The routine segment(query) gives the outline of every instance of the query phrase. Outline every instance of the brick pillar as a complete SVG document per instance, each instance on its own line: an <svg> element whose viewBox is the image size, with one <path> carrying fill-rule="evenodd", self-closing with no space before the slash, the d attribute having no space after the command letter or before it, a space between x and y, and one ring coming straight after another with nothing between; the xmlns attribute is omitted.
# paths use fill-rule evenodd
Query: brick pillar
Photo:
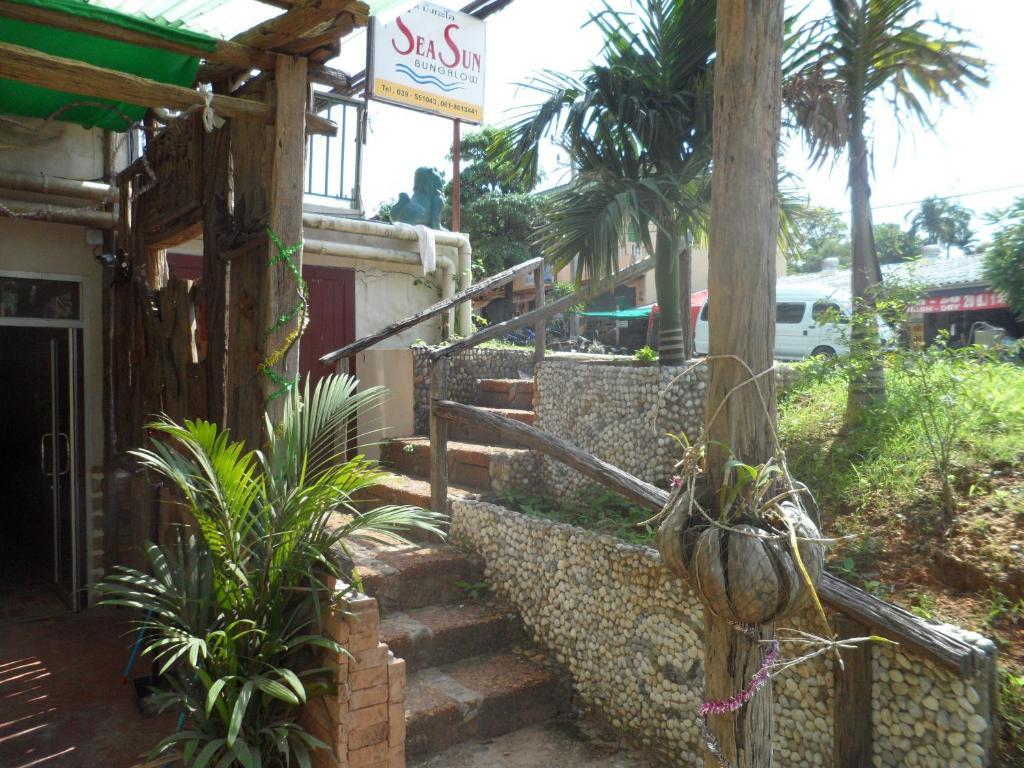
<svg viewBox="0 0 1024 768"><path fill-rule="evenodd" d="M363 594L348 598L341 610L329 617L327 627L328 634L347 650L348 654L336 654L329 661L335 668L336 693L308 703L301 721L313 735L333 746L333 756L320 751L314 754L314 768L405 768L404 744L405 736L405 663L391 654L387 646L379 640L379 608L376 600Z"/></svg>

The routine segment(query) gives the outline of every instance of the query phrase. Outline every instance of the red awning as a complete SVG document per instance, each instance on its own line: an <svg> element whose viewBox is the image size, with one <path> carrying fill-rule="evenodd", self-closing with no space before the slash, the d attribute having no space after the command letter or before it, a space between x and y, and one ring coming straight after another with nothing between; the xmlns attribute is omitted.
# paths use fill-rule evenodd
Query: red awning
<svg viewBox="0 0 1024 768"><path fill-rule="evenodd" d="M926 297L918 304L911 309L912 312L929 314L934 313L975 311L1007 307L1004 297L1000 294L992 291L983 290L973 292L944 296L932 296Z"/></svg>

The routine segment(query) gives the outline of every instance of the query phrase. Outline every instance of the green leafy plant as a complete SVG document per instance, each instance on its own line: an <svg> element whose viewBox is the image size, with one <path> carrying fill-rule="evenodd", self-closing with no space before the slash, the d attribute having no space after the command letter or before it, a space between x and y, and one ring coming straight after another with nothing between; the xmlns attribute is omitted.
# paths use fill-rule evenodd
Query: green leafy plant
<svg viewBox="0 0 1024 768"><path fill-rule="evenodd" d="M144 653L157 661L172 690L160 696L160 703L185 714L185 726L160 742L156 755L179 749L185 766L310 766L310 751L326 747L298 724L301 705L326 691L332 677L322 664L323 653L342 654L346 651L324 633L325 615L351 587L337 585L353 582L348 540L402 541L399 531L413 526L437 533L438 514L412 507L386 506L362 512L352 499L382 475L365 457L346 458L345 429L358 412L379 402L386 391L379 387L357 392L357 382L348 376L328 376L311 392L294 390L287 396L280 424L266 423L266 450L249 450L216 425L199 419L178 424L163 418L148 426L155 434L151 448L133 452L142 465L168 481L195 522L172 549L147 544L148 572L120 566L99 584L103 604L143 610Z"/></svg>
<svg viewBox="0 0 1024 768"><path fill-rule="evenodd" d="M1003 668L999 670L999 694L997 702L997 709L1002 728L1000 749L1004 760L1003 764L1009 766L1018 766L1024 763L1024 674L1017 673L1012 670Z"/></svg>
<svg viewBox="0 0 1024 768"><path fill-rule="evenodd" d="M469 599L474 600L478 600L487 594L490 588L486 582L477 582L457 581L456 585L464 591Z"/></svg>
<svg viewBox="0 0 1024 768"><path fill-rule="evenodd" d="M935 618L935 614L936 604L934 598L929 594L924 592L920 592L912 599L910 610L914 615L926 620L931 620Z"/></svg>
<svg viewBox="0 0 1024 768"><path fill-rule="evenodd" d="M658 352L648 346L645 346L636 350L633 358L639 362L655 362L658 358Z"/></svg>

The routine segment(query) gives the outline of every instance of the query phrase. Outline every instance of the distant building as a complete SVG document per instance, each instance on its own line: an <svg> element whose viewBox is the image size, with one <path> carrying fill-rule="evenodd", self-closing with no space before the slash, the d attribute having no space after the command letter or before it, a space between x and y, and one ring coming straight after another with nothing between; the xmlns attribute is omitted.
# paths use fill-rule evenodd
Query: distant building
<svg viewBox="0 0 1024 768"><path fill-rule="evenodd" d="M1002 296L993 290L983 276L983 256L971 255L949 258L925 258L912 262L882 266L883 280L915 283L924 287L925 292L920 303L912 309L910 318L911 328L916 340L931 343L941 331L947 331L955 345L971 344L983 339L976 334L990 327L1002 328L1010 338L1024 337L1024 323L1010 310ZM810 282L849 291L851 283L850 269L843 269L788 276L779 280L780 287Z"/></svg>

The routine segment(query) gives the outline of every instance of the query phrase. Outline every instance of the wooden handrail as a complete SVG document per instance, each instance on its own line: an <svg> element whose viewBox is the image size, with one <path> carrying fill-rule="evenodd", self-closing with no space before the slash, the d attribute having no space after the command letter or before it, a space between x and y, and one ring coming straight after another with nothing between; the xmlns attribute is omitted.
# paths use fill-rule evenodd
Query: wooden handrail
<svg viewBox="0 0 1024 768"><path fill-rule="evenodd" d="M453 355L492 339L506 335L515 330L542 322L548 318L579 303L584 303L610 290L627 281L640 276L654 267L654 258L648 258L594 284L590 284L583 290L575 291L549 304L503 322L483 329L470 337L459 340L449 345L433 349L430 354L431 361Z"/></svg>
<svg viewBox="0 0 1024 768"><path fill-rule="evenodd" d="M474 298L509 282L522 274L539 269L543 269L543 257L537 257L505 270L482 281L452 296L442 300L419 312L394 323L376 332L320 357L320 363L329 364L357 353L409 328L434 317L463 302Z"/></svg>
<svg viewBox="0 0 1024 768"><path fill-rule="evenodd" d="M557 460L652 511L661 511L668 499L668 492L631 475L560 438L551 435L533 426L501 416L477 407L440 399L432 401L431 418L462 422L487 429L498 440L534 449ZM825 603L878 634L900 643L965 677L970 676L974 669L974 650L969 644L925 622L907 611L877 598L825 572L818 586L819 595Z"/></svg>

